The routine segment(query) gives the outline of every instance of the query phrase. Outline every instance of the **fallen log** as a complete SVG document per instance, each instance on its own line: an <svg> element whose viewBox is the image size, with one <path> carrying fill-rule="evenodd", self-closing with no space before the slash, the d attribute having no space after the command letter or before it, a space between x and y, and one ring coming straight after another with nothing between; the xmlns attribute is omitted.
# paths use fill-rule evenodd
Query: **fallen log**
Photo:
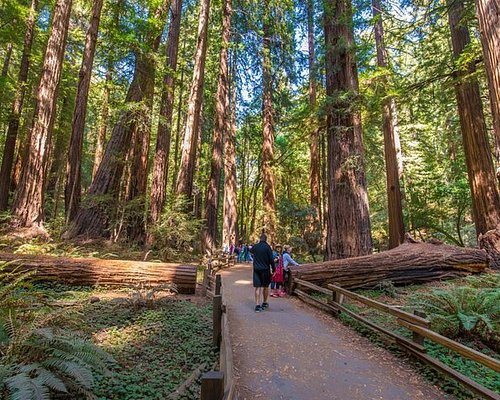
<svg viewBox="0 0 500 400"><path fill-rule="evenodd" d="M156 286L174 283L179 293L191 294L195 293L197 266L168 263L162 263L121 260L113 260L93 258L69 258L46 256L21 255L4 253L0 253L0 262L9 262L3 271L27 271L36 270L35 280L54 281L71 285L86 286L100 285L115 286L141 285Z"/></svg>
<svg viewBox="0 0 500 400"><path fill-rule="evenodd" d="M322 286L332 283L350 289L375 287L383 281L389 281L396 285L418 283L466 275L484 271L488 266L488 256L485 250L452 246L436 242L431 243L407 242L391 250L371 255L291 267L289 283L293 282L293 278L298 278Z"/></svg>

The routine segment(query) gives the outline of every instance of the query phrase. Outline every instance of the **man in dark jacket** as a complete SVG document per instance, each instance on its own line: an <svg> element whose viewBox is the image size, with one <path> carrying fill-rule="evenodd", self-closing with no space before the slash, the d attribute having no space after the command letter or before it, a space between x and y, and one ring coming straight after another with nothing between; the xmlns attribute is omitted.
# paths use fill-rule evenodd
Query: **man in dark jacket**
<svg viewBox="0 0 500 400"><path fill-rule="evenodd" d="M259 312L268 308L269 287L271 280L271 274L275 272L275 267L272 250L267 241L267 236L263 233L260 238L260 242L252 247L250 251L253 257L253 285L255 289L255 300L256 304L255 308L255 312ZM259 303L262 296L263 302Z"/></svg>

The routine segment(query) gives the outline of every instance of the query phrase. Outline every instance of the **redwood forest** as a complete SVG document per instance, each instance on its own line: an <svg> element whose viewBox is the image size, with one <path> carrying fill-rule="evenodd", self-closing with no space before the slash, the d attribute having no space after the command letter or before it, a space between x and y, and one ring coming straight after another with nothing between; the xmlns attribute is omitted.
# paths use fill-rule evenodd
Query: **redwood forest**
<svg viewBox="0 0 500 400"><path fill-rule="evenodd" d="M290 306L300 301L319 302L355 335L399 359L405 357L364 329L350 313L359 312L374 323L415 340L416 331L403 333L405 321L373 315L358 303L345 310L341 299L348 290L427 319L424 328L487 357L486 366L461 354L452 357L443 342L417 342L425 356L410 367L447 399L497 398L500 391L500 143L500 0L0 0L0 399L219 399L203 378L208 371L224 371L225 399L234 399L228 372L226 340L257 315L242 316L233 289L248 279L246 298L253 299L251 247L265 234L279 265L284 247L297 262L285 270L285 290L273 301ZM232 350L237 373L233 381L242 398L287 399L252 388L245 371L255 370L237 351L244 348L244 336ZM442 379L451 367L463 377ZM430 367L424 357L434 357L442 367Z"/></svg>

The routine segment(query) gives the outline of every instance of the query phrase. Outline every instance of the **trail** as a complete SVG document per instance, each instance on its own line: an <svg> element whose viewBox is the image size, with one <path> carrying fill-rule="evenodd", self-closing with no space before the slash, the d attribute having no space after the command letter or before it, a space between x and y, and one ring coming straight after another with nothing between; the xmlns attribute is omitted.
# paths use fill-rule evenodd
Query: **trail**
<svg viewBox="0 0 500 400"><path fill-rule="evenodd" d="M251 265L240 264L222 273L224 295L228 305L228 313L238 389L241 400L265 399L270 400L355 400L360 399L415 400L452 399L430 384L406 363L385 350L376 346L337 320L305 304L294 297L270 298L270 309L260 313L254 313L254 307Z"/></svg>

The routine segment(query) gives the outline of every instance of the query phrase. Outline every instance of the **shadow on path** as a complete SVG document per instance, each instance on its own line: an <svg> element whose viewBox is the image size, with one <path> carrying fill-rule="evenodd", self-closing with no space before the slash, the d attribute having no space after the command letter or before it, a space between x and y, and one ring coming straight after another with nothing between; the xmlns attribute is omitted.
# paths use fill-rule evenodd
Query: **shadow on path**
<svg viewBox="0 0 500 400"><path fill-rule="evenodd" d="M450 398L429 383L408 365L385 350L377 347L335 319L308 306L293 297L271 298L269 311L254 313L252 278L252 265L239 265L223 272L223 288L227 303L237 382L241 400L265 399L270 400L336 400L379 399L398 400L443 399Z"/></svg>

